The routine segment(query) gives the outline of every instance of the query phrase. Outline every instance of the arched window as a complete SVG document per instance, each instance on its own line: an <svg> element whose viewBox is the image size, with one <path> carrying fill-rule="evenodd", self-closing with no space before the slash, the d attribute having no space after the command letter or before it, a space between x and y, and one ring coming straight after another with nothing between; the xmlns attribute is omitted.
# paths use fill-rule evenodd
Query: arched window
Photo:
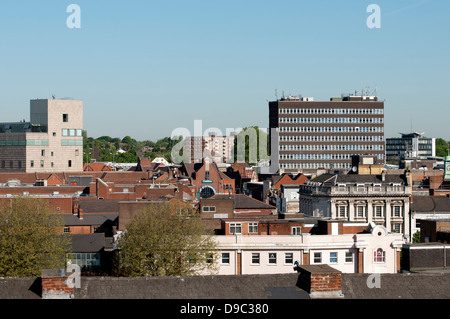
<svg viewBox="0 0 450 319"><path fill-rule="evenodd" d="M374 251L374 263L384 263L385 261L385 251L383 249L379 248L378 249Z"/></svg>
<svg viewBox="0 0 450 319"><path fill-rule="evenodd" d="M213 188L209 186L205 186L201 189L200 194L201 198L208 198L212 197L215 193L215 192Z"/></svg>

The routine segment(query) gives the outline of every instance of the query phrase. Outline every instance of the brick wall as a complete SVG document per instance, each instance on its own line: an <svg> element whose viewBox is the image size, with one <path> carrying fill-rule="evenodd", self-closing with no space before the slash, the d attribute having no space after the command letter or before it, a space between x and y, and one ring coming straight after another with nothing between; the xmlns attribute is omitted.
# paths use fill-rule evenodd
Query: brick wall
<svg viewBox="0 0 450 319"><path fill-rule="evenodd" d="M41 280L42 288L42 299L67 299L74 298L74 287L72 284L71 288L68 283L68 277L63 269L61 270L42 270Z"/></svg>
<svg viewBox="0 0 450 319"><path fill-rule="evenodd" d="M341 272L325 264L320 265L305 265L299 266L299 271L300 273L298 281L298 286L308 292L311 298L343 298L341 285L342 281Z"/></svg>

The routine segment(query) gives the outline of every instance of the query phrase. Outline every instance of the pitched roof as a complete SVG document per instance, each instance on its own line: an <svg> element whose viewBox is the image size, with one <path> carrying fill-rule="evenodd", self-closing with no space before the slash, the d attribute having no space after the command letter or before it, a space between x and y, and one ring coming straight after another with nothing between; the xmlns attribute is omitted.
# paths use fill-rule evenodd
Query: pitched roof
<svg viewBox="0 0 450 319"><path fill-rule="evenodd" d="M234 194L230 195L222 194L217 194L213 196L208 199L216 199L220 200L227 199L232 199L234 204L234 208L237 209L276 209L276 207L272 206L243 194Z"/></svg>
<svg viewBox="0 0 450 319"><path fill-rule="evenodd" d="M450 199L446 196L413 196L411 206L411 211L422 212L450 212Z"/></svg>

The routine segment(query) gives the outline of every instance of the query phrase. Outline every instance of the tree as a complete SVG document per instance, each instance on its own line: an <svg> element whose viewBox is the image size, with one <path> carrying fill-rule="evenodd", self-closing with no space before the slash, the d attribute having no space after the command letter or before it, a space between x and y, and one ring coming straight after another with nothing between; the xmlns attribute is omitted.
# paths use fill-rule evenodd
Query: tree
<svg viewBox="0 0 450 319"><path fill-rule="evenodd" d="M200 215L189 206L175 205L171 202L151 203L137 215L133 219L126 227L119 240L119 249L115 263L116 275L129 276L182 276L198 274L206 269L214 273L215 267L214 258L215 243L212 236L207 234L205 225Z"/></svg>
<svg viewBox="0 0 450 319"><path fill-rule="evenodd" d="M448 142L441 138L437 138L435 144L436 142L436 156L440 157L444 157L448 156L449 150L448 152L449 147Z"/></svg>
<svg viewBox="0 0 450 319"><path fill-rule="evenodd" d="M245 162L254 165L256 165L258 161L270 159L268 154L269 146L268 134L255 125L251 127L247 127L243 129L239 133L235 138L234 143L234 160L242 162L245 158Z"/></svg>
<svg viewBox="0 0 450 319"><path fill-rule="evenodd" d="M33 277L40 276L42 269L58 269L65 268L66 256L70 249L71 240L69 235L63 233L63 229L64 225L62 217L51 210L47 201L38 198L20 197L16 197L7 201L7 205L3 205L0 209L0 276L11 277Z"/></svg>

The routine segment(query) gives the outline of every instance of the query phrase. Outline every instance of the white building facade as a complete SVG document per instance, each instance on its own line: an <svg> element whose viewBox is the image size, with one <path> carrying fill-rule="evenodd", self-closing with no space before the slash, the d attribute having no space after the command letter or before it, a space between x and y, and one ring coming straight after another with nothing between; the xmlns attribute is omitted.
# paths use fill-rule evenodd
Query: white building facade
<svg viewBox="0 0 450 319"><path fill-rule="evenodd" d="M253 236L237 235L215 236L218 252L218 275L261 274L275 274L296 272L295 267L298 265L327 264L344 273L395 273L399 271L400 263L400 251L403 244L402 234L396 233L389 233L385 227L372 224L371 232L359 234L323 235L313 235L309 234L270 236L261 235Z"/></svg>

